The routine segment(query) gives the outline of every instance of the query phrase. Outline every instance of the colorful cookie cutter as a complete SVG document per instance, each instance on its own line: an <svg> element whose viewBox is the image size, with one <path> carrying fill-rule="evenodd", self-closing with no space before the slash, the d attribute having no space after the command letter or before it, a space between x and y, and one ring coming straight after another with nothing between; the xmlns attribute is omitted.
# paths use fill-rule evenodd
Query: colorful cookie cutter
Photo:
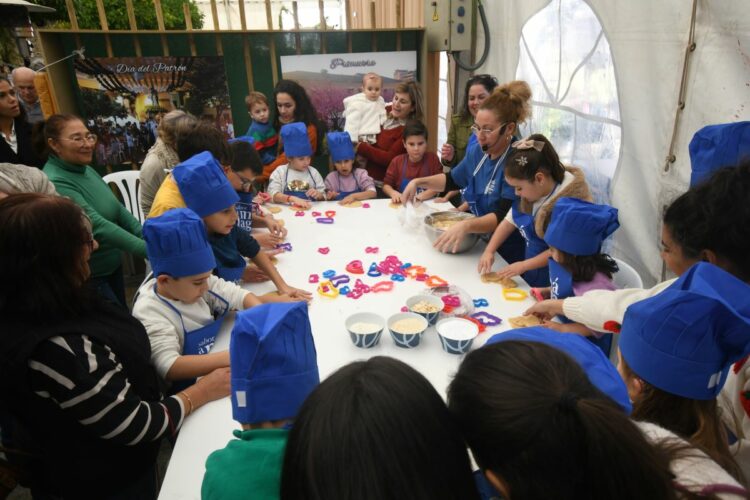
<svg viewBox="0 0 750 500"><path fill-rule="evenodd" d="M348 286L344 285L346 286L341 287L338 289L340 294L343 295L347 295L351 290Z"/></svg>
<svg viewBox="0 0 750 500"><path fill-rule="evenodd" d="M528 293L523 290L516 288L507 288L502 291L504 299L511 301L523 301L528 297Z"/></svg>
<svg viewBox="0 0 750 500"><path fill-rule="evenodd" d="M399 310L402 312L409 312L409 311L408 307L404 306Z"/></svg>
<svg viewBox="0 0 750 500"><path fill-rule="evenodd" d="M376 263L372 263L367 273L368 276L373 277L378 277L382 275Z"/></svg>
<svg viewBox="0 0 750 500"><path fill-rule="evenodd" d="M491 327L492 326L496 326L502 323L501 319L495 316L484 311L480 311L471 315L471 317L481 322L483 325Z"/></svg>
<svg viewBox="0 0 750 500"><path fill-rule="evenodd" d="M364 274L364 271L361 260L354 260L352 261L346 265L346 271L347 271L353 274Z"/></svg>
<svg viewBox="0 0 750 500"><path fill-rule="evenodd" d="M291 243L278 243L275 248L280 249L282 249L286 251L292 251L292 247Z"/></svg>
<svg viewBox="0 0 750 500"><path fill-rule="evenodd" d="M452 307L456 307L460 306L461 302L459 297L455 295L446 295L441 297L441 299L445 305Z"/></svg>
<svg viewBox="0 0 750 500"><path fill-rule="evenodd" d="M330 248L328 247L321 247L317 249L319 253L325 255L329 253L330 252Z"/></svg>
<svg viewBox="0 0 750 500"><path fill-rule="evenodd" d="M350 282L350 278L347 274L342 274L342 275L331 277L330 280L334 286L338 288L340 284L341 285Z"/></svg>
<svg viewBox="0 0 750 500"><path fill-rule="evenodd" d="M415 279L417 275L426 273L426 269L425 267L419 266L414 265L404 269L404 271L409 278Z"/></svg>
<svg viewBox="0 0 750 500"><path fill-rule="evenodd" d="M357 279L354 286L355 290L359 290L363 293L369 293L371 290L370 286L369 286L365 284L359 279Z"/></svg>
<svg viewBox="0 0 750 500"><path fill-rule="evenodd" d="M320 295L326 297L331 298L335 298L339 295L339 291L333 285L330 281L325 281L320 283L317 290Z"/></svg>
<svg viewBox="0 0 750 500"><path fill-rule="evenodd" d="M377 247L369 247L369 246L365 248L365 252L371 254L375 254L379 252L379 248Z"/></svg>
<svg viewBox="0 0 750 500"><path fill-rule="evenodd" d="M480 334L486 330L486 326L479 320L471 316L460 316L469 321L470 321L476 325L477 325Z"/></svg>
<svg viewBox="0 0 750 500"><path fill-rule="evenodd" d="M362 208L370 208L370 207L369 203L363 203L362 206Z"/></svg>
<svg viewBox="0 0 750 500"><path fill-rule="evenodd" d="M372 293L387 292L392 291L394 285L394 281L384 281L374 284L371 288Z"/></svg>
<svg viewBox="0 0 750 500"><path fill-rule="evenodd" d="M412 264L410 263L405 263L401 265L402 270L404 270L412 266Z"/></svg>
<svg viewBox="0 0 750 500"><path fill-rule="evenodd" d="M541 292L538 288L531 288L530 291L531 294L534 298L536 301L541 302L545 300Z"/></svg>
<svg viewBox="0 0 750 500"><path fill-rule="evenodd" d="M322 215L322 213L320 212L314 211L312 212L311 213L312 217L318 217Z"/></svg>
<svg viewBox="0 0 750 500"><path fill-rule="evenodd" d="M336 211L332 210L328 210L330 211L325 211L325 215L327 218L331 218L335 217L336 213Z"/></svg>
<svg viewBox="0 0 750 500"><path fill-rule="evenodd" d="M448 285L448 282L436 275L431 275L425 282L425 283L428 287L432 288L446 286Z"/></svg>
<svg viewBox="0 0 750 500"><path fill-rule="evenodd" d="M323 277L329 279L335 276L337 271L330 269L328 270L327 270L322 273Z"/></svg>
<svg viewBox="0 0 750 500"><path fill-rule="evenodd" d="M301 217L305 215L305 212L303 211L296 211L294 216Z"/></svg>
<svg viewBox="0 0 750 500"><path fill-rule="evenodd" d="M319 276L316 274L311 274L310 276L309 274L308 282L311 283L318 283L319 281Z"/></svg>
<svg viewBox="0 0 750 500"><path fill-rule="evenodd" d="M334 219L330 217L326 217L320 218L320 217L315 219L317 223L324 224L332 224L334 223Z"/></svg>
<svg viewBox="0 0 750 500"><path fill-rule="evenodd" d="M476 299L473 299L473 303L474 307L486 307L489 305L488 301L484 298L480 298Z"/></svg>
<svg viewBox="0 0 750 500"><path fill-rule="evenodd" d="M415 280L421 282L426 281L429 277L429 275L421 273L416 275Z"/></svg>
<svg viewBox="0 0 750 500"><path fill-rule="evenodd" d="M395 282L401 282L405 281L405 276L400 274L392 274L390 277L391 280Z"/></svg>
<svg viewBox="0 0 750 500"><path fill-rule="evenodd" d="M363 291L359 289L355 288L347 293L347 297L352 299L356 299L360 298L363 294Z"/></svg>

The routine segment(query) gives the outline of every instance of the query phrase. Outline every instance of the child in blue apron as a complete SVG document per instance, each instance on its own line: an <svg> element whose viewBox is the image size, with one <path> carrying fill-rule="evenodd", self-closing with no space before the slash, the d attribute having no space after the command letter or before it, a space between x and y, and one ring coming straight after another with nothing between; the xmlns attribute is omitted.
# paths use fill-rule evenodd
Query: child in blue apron
<svg viewBox="0 0 750 500"><path fill-rule="evenodd" d="M319 201L325 199L325 185L322 177L318 171L310 165L313 152L307 133L307 127L300 121L282 126L280 133L284 146L284 150L289 163L275 169L269 178L268 192L273 202L297 205L306 208L310 207L310 201Z"/></svg>
<svg viewBox="0 0 750 500"><path fill-rule="evenodd" d="M619 340L619 370L627 386L633 405L632 418L660 425L697 445L735 478L741 476L735 457L729 449L725 427L717 402L733 363L750 355L750 285L711 263L698 262L661 293L631 305L624 315Z"/></svg>
<svg viewBox="0 0 750 500"><path fill-rule="evenodd" d="M490 272L495 259L495 252L517 228L525 241L525 251L524 260L513 263L498 271L498 275L509 278L520 274L531 287L549 286L548 266L549 250L543 238L544 228L548 225L552 209L558 199L565 196L589 199L590 193L582 172L574 167L564 167L560 161L556 151L547 138L540 134L535 134L525 139L513 143L504 170L505 182L514 189L517 197L511 208L495 230L479 262L478 271L484 273Z"/></svg>
<svg viewBox="0 0 750 500"><path fill-rule="evenodd" d="M236 285L214 276L212 272L216 265L213 251L207 239L205 226L197 214L188 209L172 209L157 217L145 221L143 231L148 257L153 269L153 277L141 286L133 308L133 316L143 323L150 340L152 361L159 375L166 381L172 383L172 389L176 392L190 384L192 379L206 374L217 368L229 366L229 356L227 352L211 353L211 348L223 320L229 309L242 310L262 303L257 297Z"/></svg>
<svg viewBox="0 0 750 500"><path fill-rule="evenodd" d="M393 203L402 203L401 194L411 180L417 178L435 175L442 172L442 166L438 157L435 153L426 151L427 147L428 133L427 129L421 121L411 119L404 127L402 136L404 146L407 152L393 158L388 167L384 178L383 193L390 198ZM438 191L430 190L418 190L417 200L422 201L434 197Z"/></svg>
<svg viewBox="0 0 750 500"><path fill-rule="evenodd" d="M245 257L250 258L257 267L276 285L278 292L288 300L310 300L311 293L289 286L282 278L266 253L260 251L260 246L254 238L236 224L238 218L235 205L239 198L218 163L209 152L205 152L194 156L175 169L173 173L181 194L188 208L195 212L203 219L216 260L215 274L227 281L237 282L250 276L254 270L248 268Z"/></svg>
<svg viewBox="0 0 750 500"><path fill-rule="evenodd" d="M232 331L230 344L232 417L243 429L234 431L234 438L222 449L215 451L208 457L200 497L205 500L221 499L230 500L252 497L266 499L279 498L279 494L284 453L292 420L307 397L319 383L316 351L306 304L268 304L238 314Z"/></svg>
<svg viewBox="0 0 750 500"><path fill-rule="evenodd" d="M349 204L355 201L361 201L373 198L377 195L374 182L365 169L353 167L355 154L349 134L345 132L332 132L327 134L328 150L335 169L326 176L325 185L328 199L338 201L343 205Z"/></svg>
<svg viewBox="0 0 750 500"><path fill-rule="evenodd" d="M549 260L549 286L539 290L543 298L562 299L573 296L580 296L591 290L616 290L612 277L619 270L615 262L609 255L601 253L602 242L619 227L618 209L605 205L600 205L573 198L560 198L553 209L551 221L545 234L545 242L549 245L551 256ZM563 317L563 324L547 321L544 326L563 332L585 335L596 344L608 355L610 350L612 333L604 334L592 331L582 324L570 322Z"/></svg>

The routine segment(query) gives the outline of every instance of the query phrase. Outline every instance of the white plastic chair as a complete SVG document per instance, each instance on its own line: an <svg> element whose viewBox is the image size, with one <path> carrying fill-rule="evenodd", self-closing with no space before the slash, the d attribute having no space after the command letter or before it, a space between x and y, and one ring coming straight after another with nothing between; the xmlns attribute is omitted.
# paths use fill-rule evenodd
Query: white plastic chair
<svg viewBox="0 0 750 500"><path fill-rule="evenodd" d="M112 184L116 185L127 209L141 224L144 222L144 216L140 206L139 199L140 184L139 177L139 171L133 170L126 170L109 174L103 177L104 182L108 184Z"/></svg>
<svg viewBox="0 0 750 500"><path fill-rule="evenodd" d="M622 260L615 258L614 259L619 268L618 272L614 274L613 281L618 289L631 288L643 288L643 283L641 277L633 267ZM613 334L609 357L612 363L616 365L618 356L617 356L619 340L619 334Z"/></svg>
<svg viewBox="0 0 750 500"><path fill-rule="evenodd" d="M618 289L631 288L643 288L643 281L637 272L633 267L622 260L616 258L614 259L619 268L618 272L614 274L613 279L614 284L616 285Z"/></svg>

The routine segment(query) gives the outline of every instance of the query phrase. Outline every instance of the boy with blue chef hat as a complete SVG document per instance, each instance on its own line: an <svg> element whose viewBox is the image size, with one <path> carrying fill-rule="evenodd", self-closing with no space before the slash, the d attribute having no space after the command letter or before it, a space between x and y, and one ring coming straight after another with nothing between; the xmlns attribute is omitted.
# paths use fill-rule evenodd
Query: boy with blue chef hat
<svg viewBox="0 0 750 500"><path fill-rule="evenodd" d="M287 165L283 165L274 170L269 179L268 192L274 202L295 205L308 209L311 205L309 200L325 200L325 186L323 178L317 170L310 166L313 152L307 132L307 127L301 121L282 125L280 133L284 147L284 152L289 162Z"/></svg>
<svg viewBox="0 0 750 500"><path fill-rule="evenodd" d="M319 383L316 351L309 320L307 306L303 303L264 304L238 314L231 336L230 346L231 368L231 398L233 418L241 424L242 430L234 430L234 438L222 449L214 452L208 457L201 492L203 499L279 499L282 464L290 421L294 418L303 402Z"/></svg>
<svg viewBox="0 0 750 500"><path fill-rule="evenodd" d="M249 257L257 266L276 286L279 293L288 300L310 300L311 293L289 286L282 278L266 253L261 251L258 242L243 229L236 224L238 217L235 205L239 198L236 192L225 176L220 166L210 153L203 152L178 165L172 173L188 208L194 211L203 219L216 260L216 274L224 280L236 282L242 280L249 281L248 273L252 272L244 258Z"/></svg>
<svg viewBox="0 0 750 500"><path fill-rule="evenodd" d="M158 217L148 219L144 224L143 231L148 257L153 269L153 276L140 287L133 309L133 314L145 327L151 346L151 360L160 376L169 382L190 380L208 373L217 368L229 366L229 357L227 352L209 353L224 317L229 309L242 310L262 303L255 295L212 274L216 264L213 251L208 241L203 221L192 210L181 208L170 210ZM172 385L175 390L181 385Z"/></svg>

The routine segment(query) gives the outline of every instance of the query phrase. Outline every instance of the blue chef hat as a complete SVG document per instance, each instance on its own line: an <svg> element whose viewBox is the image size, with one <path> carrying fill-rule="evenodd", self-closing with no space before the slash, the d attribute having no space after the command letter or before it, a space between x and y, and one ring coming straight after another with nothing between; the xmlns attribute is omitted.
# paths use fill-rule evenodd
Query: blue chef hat
<svg viewBox="0 0 750 500"><path fill-rule="evenodd" d="M238 313L230 339L231 385L231 397L234 420L247 424L293 418L308 394L320 383L315 346L309 321L307 303L301 302L263 304Z"/></svg>
<svg viewBox="0 0 750 500"><path fill-rule="evenodd" d="M250 136L244 135L246 136L241 136L234 138L228 139L228 144L233 144L239 142L245 142L249 144L254 146L255 142L256 142L254 138Z"/></svg>
<svg viewBox="0 0 750 500"><path fill-rule="evenodd" d="M204 151L177 165L172 172L181 194L187 206L202 218L225 209L239 201L239 197L229 182L221 167L209 151Z"/></svg>
<svg viewBox="0 0 750 500"><path fill-rule="evenodd" d="M625 384L614 366L598 347L583 337L576 335L561 334L553 330L542 327L527 327L513 330L495 335L488 340L485 345L506 341L525 341L542 343L564 352L574 358L583 369L593 385L617 403L627 414L631 414L632 408Z"/></svg>
<svg viewBox="0 0 750 500"><path fill-rule="evenodd" d="M283 143L284 152L288 158L297 157L312 156L313 152L307 132L307 128L302 122L294 122L282 126L280 132L281 139Z"/></svg>
<svg viewBox="0 0 750 500"><path fill-rule="evenodd" d="M693 137L689 145L689 150L692 170L690 184L692 186L709 177L714 170L723 167L736 165L744 158L750 157L750 121L706 126L699 130Z"/></svg>
<svg viewBox="0 0 750 500"><path fill-rule="evenodd" d="M557 201L552 211L551 221L544 235L544 239L547 244L569 254L582 256L600 253L602 242L619 227L618 216L618 210L608 205L600 205L574 198L563 197Z"/></svg>
<svg viewBox="0 0 750 500"><path fill-rule="evenodd" d="M327 134L328 149L333 162L337 162L347 160L353 160L355 156L351 138L348 132L332 132Z"/></svg>
<svg viewBox="0 0 750 500"><path fill-rule="evenodd" d="M726 380L730 365L750 353L750 286L714 265L701 262L693 266L668 288L656 296L631 305L626 311L621 329L619 346L622 356L634 373L647 382L663 391L690 399L709 400L717 396Z"/></svg>
<svg viewBox="0 0 750 500"><path fill-rule="evenodd" d="M216 267L216 263L213 251L207 239L205 226L201 218L191 210L182 208L169 210L160 216L147 219L143 226L143 236L145 240L147 254L155 276L165 274L176 278L201 274L212 270Z"/></svg>

